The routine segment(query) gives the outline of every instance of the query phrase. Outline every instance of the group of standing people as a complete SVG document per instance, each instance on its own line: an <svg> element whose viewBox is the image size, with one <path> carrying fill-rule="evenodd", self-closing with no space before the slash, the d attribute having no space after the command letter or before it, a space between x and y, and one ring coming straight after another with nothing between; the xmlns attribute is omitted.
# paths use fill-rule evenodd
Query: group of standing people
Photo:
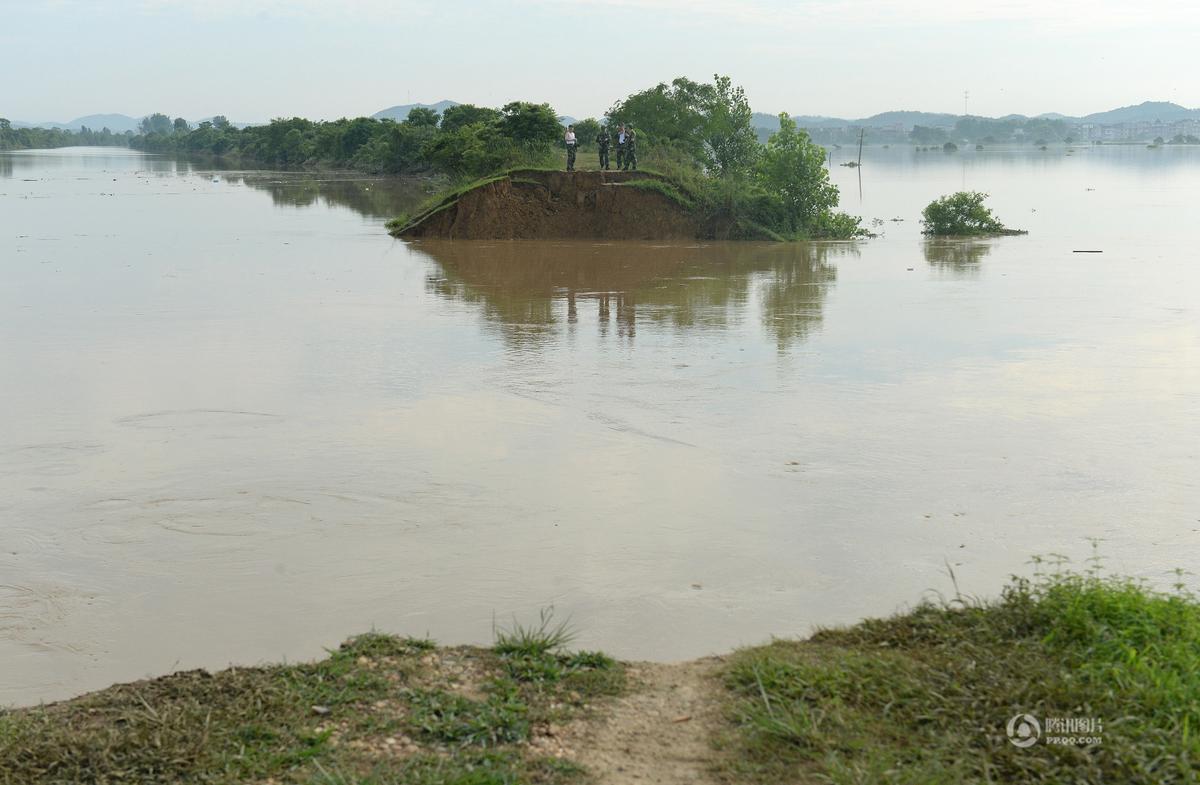
<svg viewBox="0 0 1200 785"><path fill-rule="evenodd" d="M616 169L621 170L637 170L636 135L632 125L618 125L615 138L610 133L607 125L601 127L595 141L598 149L600 169L610 170L610 149L615 141L616 151ZM567 154L567 171L574 171L577 148L577 141L573 125L568 125L564 137Z"/></svg>

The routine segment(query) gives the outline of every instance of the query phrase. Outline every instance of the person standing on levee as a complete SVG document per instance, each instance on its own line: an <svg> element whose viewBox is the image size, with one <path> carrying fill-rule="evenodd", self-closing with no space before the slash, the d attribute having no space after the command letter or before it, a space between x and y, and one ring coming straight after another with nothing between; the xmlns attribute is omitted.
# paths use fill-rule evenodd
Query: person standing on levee
<svg viewBox="0 0 1200 785"><path fill-rule="evenodd" d="M619 171L623 168L627 141L627 135L624 124L618 126L616 138L616 145L617 149L616 158L616 167Z"/></svg>
<svg viewBox="0 0 1200 785"><path fill-rule="evenodd" d="M609 170L609 148L611 141L607 126L601 126L600 130L596 138L599 158L599 167L603 170Z"/></svg>
<svg viewBox="0 0 1200 785"><path fill-rule="evenodd" d="M624 158L624 169L627 170L631 169L637 170L636 141L636 133L631 125L626 130L626 146Z"/></svg>
<svg viewBox="0 0 1200 785"><path fill-rule="evenodd" d="M576 134L575 136L573 125L568 125L564 137L564 141L566 148L566 167L567 171L574 171L576 155Z"/></svg>

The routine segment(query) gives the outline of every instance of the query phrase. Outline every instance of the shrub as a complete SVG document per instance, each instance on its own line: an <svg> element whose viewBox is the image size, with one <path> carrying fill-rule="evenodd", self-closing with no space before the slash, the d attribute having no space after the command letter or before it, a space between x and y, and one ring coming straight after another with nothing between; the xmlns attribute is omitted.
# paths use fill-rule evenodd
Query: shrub
<svg viewBox="0 0 1200 785"><path fill-rule="evenodd" d="M988 196L986 193L962 191L937 199L924 208L921 216L925 234L936 236L971 236L1022 233L1017 231L1007 229L983 203Z"/></svg>

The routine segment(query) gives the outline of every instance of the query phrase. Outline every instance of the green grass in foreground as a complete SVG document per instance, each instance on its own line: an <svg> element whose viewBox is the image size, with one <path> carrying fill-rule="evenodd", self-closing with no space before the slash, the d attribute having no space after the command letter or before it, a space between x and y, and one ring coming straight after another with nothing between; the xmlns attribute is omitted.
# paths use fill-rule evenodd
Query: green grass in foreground
<svg viewBox="0 0 1200 785"><path fill-rule="evenodd" d="M538 753L529 742L547 727L575 716L598 697L623 690L623 668L603 655L562 651L570 635L520 652L505 650L503 635L494 649L437 649L431 641L369 633L350 640L324 660L309 664L230 669L212 674L196 670L121 686L46 707L0 711L0 782L4 785L154 783L310 783L314 785L496 785L572 783L585 774L577 764Z"/></svg>
<svg viewBox="0 0 1200 785"><path fill-rule="evenodd" d="M989 783L1196 783L1200 763L1200 603L1179 586L1175 594L1160 594L1128 579L1102 577L1095 568L1084 575L1061 572L1013 581L998 601L984 602L958 597L955 601L921 605L910 613L820 633L804 642L779 642L737 653L728 668L726 678L732 729L721 741L724 779L740 783ZM1088 746L1014 746L1005 734L1008 719L1024 712L1038 717L1095 717L1103 722L1101 743Z"/></svg>

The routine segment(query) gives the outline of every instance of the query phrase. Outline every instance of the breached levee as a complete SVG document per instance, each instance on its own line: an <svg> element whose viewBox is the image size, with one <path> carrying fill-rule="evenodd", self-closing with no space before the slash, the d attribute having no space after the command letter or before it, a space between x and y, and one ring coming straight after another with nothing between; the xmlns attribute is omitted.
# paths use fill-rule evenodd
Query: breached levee
<svg viewBox="0 0 1200 785"><path fill-rule="evenodd" d="M706 234L704 223L672 184L652 173L632 171L583 171L515 170L447 195L438 203L402 223L394 222L388 227L393 236L411 238L482 239L568 239L669 240L695 239Z"/></svg>

